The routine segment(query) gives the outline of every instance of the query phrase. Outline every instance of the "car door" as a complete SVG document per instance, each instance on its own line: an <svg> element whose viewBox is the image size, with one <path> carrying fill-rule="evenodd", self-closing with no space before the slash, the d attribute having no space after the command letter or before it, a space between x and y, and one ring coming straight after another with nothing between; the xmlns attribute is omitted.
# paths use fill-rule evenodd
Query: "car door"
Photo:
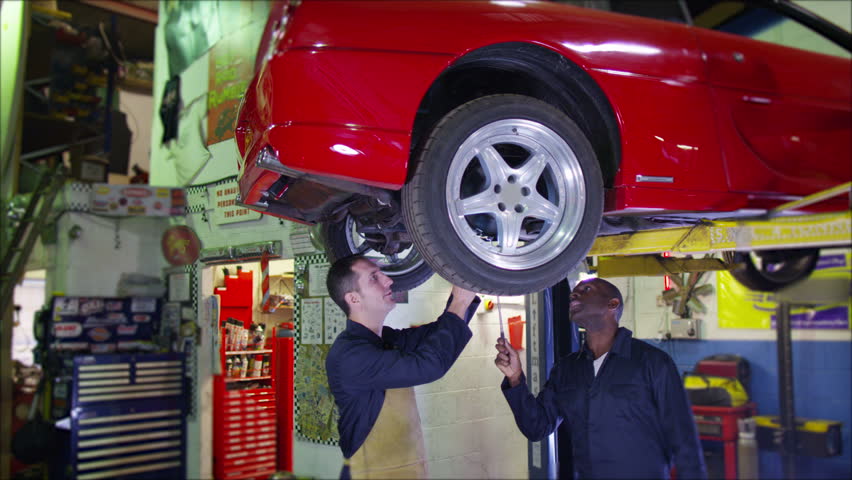
<svg viewBox="0 0 852 480"><path fill-rule="evenodd" d="M692 12L697 38L704 53L729 187L732 191L775 194L794 196L806 195L850 180L852 173L849 160L852 156L852 83L849 54L812 29L776 11L751 6L744 2L725 2ZM689 0L690 7L707 2Z"/></svg>

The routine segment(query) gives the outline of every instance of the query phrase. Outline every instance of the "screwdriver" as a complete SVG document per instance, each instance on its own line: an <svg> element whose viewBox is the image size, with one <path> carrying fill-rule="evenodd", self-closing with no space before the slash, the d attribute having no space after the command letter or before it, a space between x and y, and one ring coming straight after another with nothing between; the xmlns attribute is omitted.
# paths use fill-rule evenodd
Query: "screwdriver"
<svg viewBox="0 0 852 480"><path fill-rule="evenodd" d="M505 344L505 340L504 331L502 317L501 305L499 296L496 297L497 301L498 315L500 330L500 338L504 340Z"/></svg>

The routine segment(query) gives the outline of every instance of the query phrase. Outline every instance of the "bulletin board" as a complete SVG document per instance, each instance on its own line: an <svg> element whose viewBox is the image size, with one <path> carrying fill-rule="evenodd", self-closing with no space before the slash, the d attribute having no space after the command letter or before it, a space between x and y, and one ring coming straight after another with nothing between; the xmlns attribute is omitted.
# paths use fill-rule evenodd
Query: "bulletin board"
<svg viewBox="0 0 852 480"><path fill-rule="evenodd" d="M332 343L338 334L345 328L346 318L342 311L329 297L325 286L329 263L325 254L295 256L295 308L294 317L296 329L295 365L294 380L295 429L298 437L304 440L327 445L338 445L339 437L337 426L339 414L329 388L325 370L325 361Z"/></svg>

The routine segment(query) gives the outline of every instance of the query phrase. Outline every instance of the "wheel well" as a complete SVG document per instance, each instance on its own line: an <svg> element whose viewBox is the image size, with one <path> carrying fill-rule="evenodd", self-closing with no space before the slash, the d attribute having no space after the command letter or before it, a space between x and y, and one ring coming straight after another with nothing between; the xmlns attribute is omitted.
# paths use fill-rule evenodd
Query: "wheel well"
<svg viewBox="0 0 852 480"><path fill-rule="evenodd" d="M586 72L568 59L544 47L523 43L504 43L481 48L463 56L445 71L430 88L419 106L412 134L412 152L417 151L434 125L451 110L473 99L492 94L517 94L533 97L546 102L565 112L579 125L591 143L600 162L605 185L610 187L620 162L620 135L614 112L603 92Z"/></svg>

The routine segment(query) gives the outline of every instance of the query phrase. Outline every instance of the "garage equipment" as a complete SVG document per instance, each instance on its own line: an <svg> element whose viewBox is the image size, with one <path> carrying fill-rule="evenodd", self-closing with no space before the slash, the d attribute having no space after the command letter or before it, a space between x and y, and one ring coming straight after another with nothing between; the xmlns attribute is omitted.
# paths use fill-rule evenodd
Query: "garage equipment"
<svg viewBox="0 0 852 480"><path fill-rule="evenodd" d="M717 354L706 357L698 362L695 367L695 372L701 374L735 378L739 380L748 393L750 390L750 379L751 377L750 366L747 360L738 355L732 354Z"/></svg>
<svg viewBox="0 0 852 480"><path fill-rule="evenodd" d="M186 457L186 407L185 360L183 352L165 354L79 355L74 357L72 391L71 436L73 479L88 480L136 477L185 479Z"/></svg>
<svg viewBox="0 0 852 480"><path fill-rule="evenodd" d="M757 407L753 402L737 407L718 407L693 405L692 408L700 440L723 442L724 476L725 480L733 480L737 478L738 456L737 458L738 425L737 420L752 417L757 411Z"/></svg>
<svg viewBox="0 0 852 480"><path fill-rule="evenodd" d="M803 418L797 417L795 421L796 432L796 443L795 454L819 457L830 457L842 454L842 422L828 420ZM756 439L760 448L773 451L779 451L782 439L782 431L779 417L772 415L754 416L757 427Z"/></svg>
<svg viewBox="0 0 852 480"><path fill-rule="evenodd" d="M0 304L6 308L11 306L16 284L23 274L27 261L38 238L48 221L53 216L49 214L53 206L54 200L65 179L64 167L58 161L54 167L42 169L36 188L32 193L28 204L16 227L13 235L2 254L2 266L0 296Z"/></svg>
<svg viewBox="0 0 852 480"><path fill-rule="evenodd" d="M786 212L822 201L828 198L849 193L852 181L777 207L758 217L727 220L704 220L690 226L639 231L598 237L587 256L597 257L597 272L600 277L647 275L668 275L696 271L730 270L733 262L715 258L683 258L682 255L691 255L722 252L741 252L833 247L847 247L852 245L852 211L799 215L780 215ZM682 256L661 257L663 251Z"/></svg>

